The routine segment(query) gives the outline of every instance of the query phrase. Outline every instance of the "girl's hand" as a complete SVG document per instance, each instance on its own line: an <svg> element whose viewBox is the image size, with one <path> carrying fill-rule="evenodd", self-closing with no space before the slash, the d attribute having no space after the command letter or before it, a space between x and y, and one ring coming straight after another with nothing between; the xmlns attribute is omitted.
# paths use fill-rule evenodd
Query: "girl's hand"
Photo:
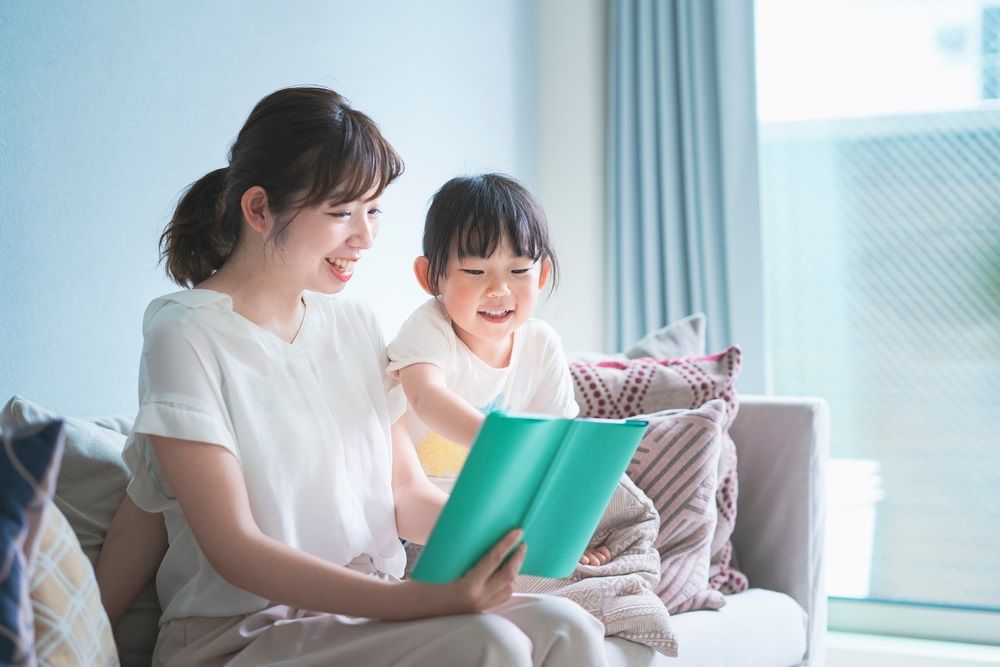
<svg viewBox="0 0 1000 667"><path fill-rule="evenodd" d="M524 534L520 529L514 529L502 539L475 565L461 578L447 584L428 584L411 580L404 582L406 604L411 606L414 618L482 612L505 602L513 595L514 581L523 563L527 545L522 543L504 563L504 557Z"/></svg>
<svg viewBox="0 0 1000 667"><path fill-rule="evenodd" d="M581 557L579 563L585 565L603 565L611 561L612 557L610 552L604 545L593 549L588 548Z"/></svg>

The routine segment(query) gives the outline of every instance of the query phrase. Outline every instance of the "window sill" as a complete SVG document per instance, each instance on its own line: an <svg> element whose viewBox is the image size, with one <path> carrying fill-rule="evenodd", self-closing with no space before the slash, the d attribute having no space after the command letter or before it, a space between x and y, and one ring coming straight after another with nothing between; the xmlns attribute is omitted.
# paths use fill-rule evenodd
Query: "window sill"
<svg viewBox="0 0 1000 667"><path fill-rule="evenodd" d="M977 667L1000 664L1000 646L993 646L921 639L830 631L828 635L826 667Z"/></svg>

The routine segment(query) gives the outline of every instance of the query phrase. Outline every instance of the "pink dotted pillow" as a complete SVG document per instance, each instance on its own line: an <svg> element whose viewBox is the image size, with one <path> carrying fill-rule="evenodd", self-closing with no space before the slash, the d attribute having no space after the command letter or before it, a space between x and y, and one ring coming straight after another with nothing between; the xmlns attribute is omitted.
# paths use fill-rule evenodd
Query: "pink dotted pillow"
<svg viewBox="0 0 1000 667"><path fill-rule="evenodd" d="M570 363L581 417L621 418L673 409L695 409L714 399L721 399L726 404L726 414L722 429L722 449L719 460L716 496L717 522L712 542L710 585L716 590L729 594L745 590L748 585L745 575L732 567L733 553L730 538L735 525L738 490L736 471L736 448L727 431L739 409L736 383L741 365L741 353L738 346L733 346L715 355L666 359L641 358L632 360L614 360Z"/></svg>

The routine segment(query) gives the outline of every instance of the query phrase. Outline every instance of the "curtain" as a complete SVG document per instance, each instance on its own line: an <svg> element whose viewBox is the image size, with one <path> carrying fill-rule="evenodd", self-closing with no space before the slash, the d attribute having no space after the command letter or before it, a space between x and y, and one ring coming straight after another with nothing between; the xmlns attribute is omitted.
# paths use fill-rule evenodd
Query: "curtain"
<svg viewBox="0 0 1000 667"><path fill-rule="evenodd" d="M756 321L750 347L763 348L759 206L758 202L752 0L609 0L608 218L609 316L605 340L617 350L651 330L699 310L708 315L707 340L710 350L717 350L734 341L734 322ZM734 285L748 276L751 284Z"/></svg>

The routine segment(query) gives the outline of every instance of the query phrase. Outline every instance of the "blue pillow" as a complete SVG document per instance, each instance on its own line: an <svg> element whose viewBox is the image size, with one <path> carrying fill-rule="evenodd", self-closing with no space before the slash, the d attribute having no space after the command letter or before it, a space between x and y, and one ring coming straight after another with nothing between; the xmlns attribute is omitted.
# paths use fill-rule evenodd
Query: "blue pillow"
<svg viewBox="0 0 1000 667"><path fill-rule="evenodd" d="M63 421L52 421L15 430L0 430L0 555L0 665L34 664L32 607L29 592L31 565L41 532L43 513L54 489L65 436Z"/></svg>

